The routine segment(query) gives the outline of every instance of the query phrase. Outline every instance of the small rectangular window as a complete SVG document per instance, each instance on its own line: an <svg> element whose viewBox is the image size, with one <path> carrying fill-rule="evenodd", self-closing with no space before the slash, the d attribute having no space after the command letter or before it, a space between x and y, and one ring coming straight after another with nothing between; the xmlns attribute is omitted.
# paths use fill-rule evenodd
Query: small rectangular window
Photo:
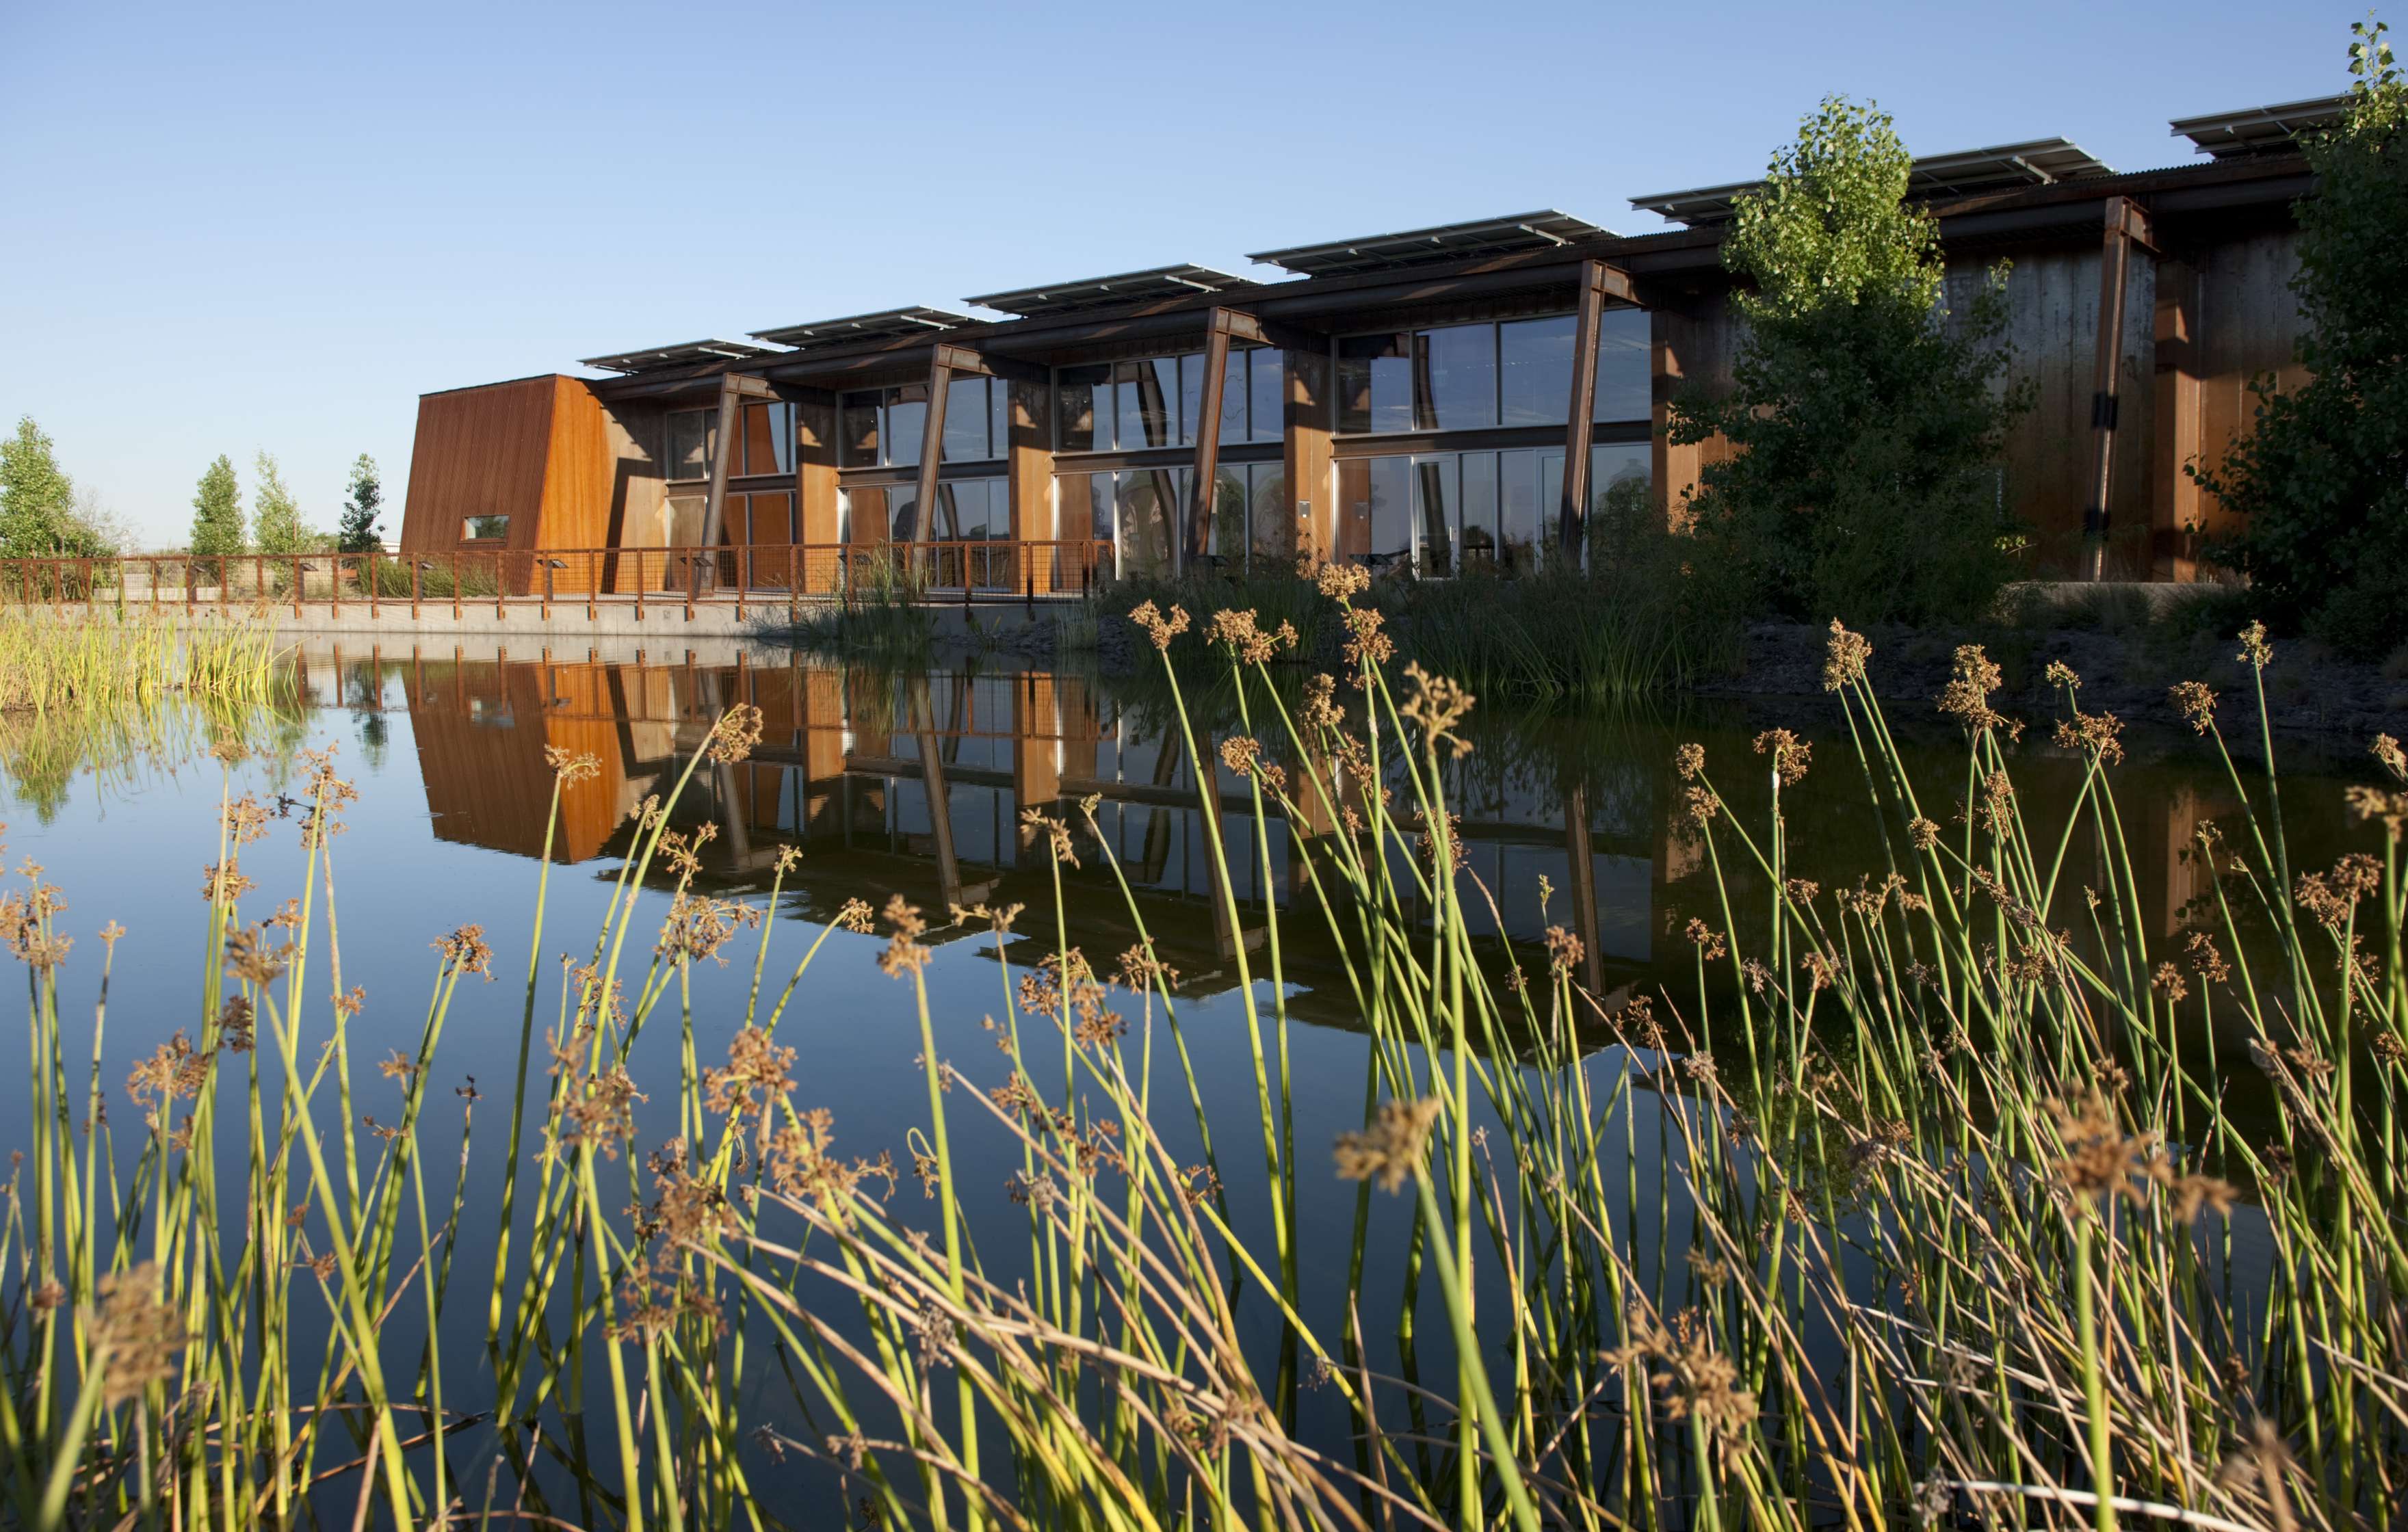
<svg viewBox="0 0 2408 1532"><path fill-rule="evenodd" d="M1260 348L1248 352L1249 437L1253 441L1276 441L1283 438L1284 421L1284 352L1277 348Z"/></svg>
<svg viewBox="0 0 2408 1532"><path fill-rule="evenodd" d="M1606 310L1600 317L1593 419L1601 422L1646 421L1652 417L1651 325L1648 311L1637 308L1618 308Z"/></svg>
<svg viewBox="0 0 2408 1532"><path fill-rule="evenodd" d="M504 541L508 537L510 518L508 514L489 514L466 517L464 521L462 537L467 541Z"/></svg>
<svg viewBox="0 0 2408 1532"><path fill-rule="evenodd" d="M1448 431L1489 427L1497 423L1496 326L1484 323L1420 331L1413 337L1413 423L1418 429Z"/></svg>
<svg viewBox="0 0 2408 1532"><path fill-rule="evenodd" d="M841 464L848 468L878 465L881 438L882 394L875 390L844 394L841 408Z"/></svg>
<svg viewBox="0 0 2408 1532"><path fill-rule="evenodd" d="M982 377L956 377L949 381L943 431L942 460L948 462L982 461L1001 454L990 445L990 417L987 396L991 379Z"/></svg>

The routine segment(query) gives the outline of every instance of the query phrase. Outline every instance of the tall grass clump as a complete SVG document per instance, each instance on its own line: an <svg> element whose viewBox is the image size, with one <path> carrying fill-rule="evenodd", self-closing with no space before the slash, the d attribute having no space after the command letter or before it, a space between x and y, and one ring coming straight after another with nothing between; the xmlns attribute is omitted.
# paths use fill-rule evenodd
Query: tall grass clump
<svg viewBox="0 0 2408 1532"><path fill-rule="evenodd" d="M542 872L502 1102L438 1124L432 1068L459 985L502 967L475 925L444 938L418 1035L378 1067L403 1095L396 1120L353 1134L357 997L338 988L335 830L351 793L325 754L309 758L299 897L258 924L240 859L268 822L228 780L192 1028L136 1068L120 1141L98 1067L115 930L74 985L57 890L34 880L0 904L28 985L34 1111L0 1242L9 1275L0 1361L0 1493L27 1526L512 1522L543 1526L1882 1527L1897 1525L2376 1528L2395 1515L2408 1425L2400 1174L2408 1004L2399 962L2408 755L2382 741L2388 783L2354 792L2371 848L2319 872L2289 865L2261 693L2253 748L2227 743L2218 699L2193 686L2177 699L2228 765L2242 809L2195 848L2215 877L2200 923L2169 945L2145 922L2114 785L2118 724L2083 710L2070 671L2057 741L2086 772L2066 823L2027 822L1990 662L1969 647L1942 703L1966 740L1961 775L1913 781L1866 677L1870 647L1835 627L1827 683L1862 787L1891 870L1830 891L1789 863L1782 798L1815 764L1807 741L1772 730L1737 763L1681 750L1678 790L1711 902L1688 923L1694 979L1609 1006L1579 986L1580 938L1558 926L1527 947L1473 934L1494 892L1461 868L1447 795L1472 696L1394 654L1358 576L1328 576L1346 663L1290 700L1270 678L1287 639L1251 612L1139 607L1189 752L1240 784L1268 890L1273 816L1299 828L1296 903L1241 902L1220 815L1202 815L1250 1078L1243 1108L1208 1113L1177 992L1132 896L1133 945L1100 966L1068 929L1064 881L1085 860L1127 890L1085 803L1024 808L1036 903L948 912L997 937L979 1064L940 1052L924 912L850 904L837 924L879 932L925 1105L898 1137L813 1102L795 1066L829 1021L789 1012L835 927L773 971L760 909L698 892L699 844L668 818L696 769L744 759L761 724L747 707L724 715L641 823L597 929L549 974ZM1367 1030L1358 1121L1297 1123L1283 930L1299 919L1326 932ZM473 1144L501 1135L501 1213L493 1274L452 1267ZM1185 709L1174 650L1201 647L1236 689L1240 730L1214 741ZM734 955L751 967L740 1015L696 1016L689 970ZM471 1377L390 1324L482 1338ZM629 1066L642 1034L674 1036L674 1074L638 1082ZM1333 1174L1351 1183L1351 1220L1308 1211ZM2243 1122L2232 1073L2265 1080L2264 1115ZM553 813L593 766L557 752ZM677 1132L639 1150L642 1104Z"/></svg>
<svg viewBox="0 0 2408 1532"><path fill-rule="evenodd" d="M847 553L843 587L836 600L809 607L792 623L774 625L770 632L803 650L893 666L924 664L934 646L935 621L926 605L929 588L925 574L910 555L875 545Z"/></svg>
<svg viewBox="0 0 2408 1532"><path fill-rule="evenodd" d="M239 702L265 701L291 680L279 663L281 652L272 623L256 616L209 616L187 626L156 613L100 609L76 613L0 605L0 711L149 704L173 694Z"/></svg>

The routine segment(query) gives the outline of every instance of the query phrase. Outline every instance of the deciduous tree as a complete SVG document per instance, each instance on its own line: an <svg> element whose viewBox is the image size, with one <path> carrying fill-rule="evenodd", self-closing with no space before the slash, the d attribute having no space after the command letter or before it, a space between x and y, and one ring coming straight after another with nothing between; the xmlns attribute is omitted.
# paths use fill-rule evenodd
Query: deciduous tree
<svg viewBox="0 0 2408 1532"><path fill-rule="evenodd" d="M2339 124L2302 144L2316 179L2313 193L2298 204L2300 269L2292 284L2305 325L2298 354L2311 379L2287 394L2259 381L2255 429L2215 468L2193 468L2202 484L2245 519L2238 534L2208 542L2209 556L2250 577L2254 600L2272 623L2315 631L2347 653L2374 658L2408 637L2408 89L2384 39L2384 22L2354 24L2347 110Z"/></svg>
<svg viewBox="0 0 2408 1532"><path fill-rule="evenodd" d="M237 478L228 456L221 453L201 476L194 501L194 514L191 531L191 551L196 557L207 558L238 554L245 551L244 525Z"/></svg>
<svg viewBox="0 0 2408 1532"><path fill-rule="evenodd" d="M346 552L366 552L380 546L381 487L375 459L364 452L358 456L351 469L348 494L337 535L339 551Z"/></svg>
<svg viewBox="0 0 2408 1532"><path fill-rule="evenodd" d="M315 540L304 526L297 501L282 480L277 459L263 450L254 456L257 483L254 499L252 545L260 553L280 555L303 552L315 546Z"/></svg>
<svg viewBox="0 0 2408 1532"><path fill-rule="evenodd" d="M1761 190L1740 197L1723 259L1749 286L1731 300L1745 327L1728 392L1717 397L1695 391L1677 402L1670 431L1676 443L1724 437L1739 451L1707 468L1685 508L1714 576L1734 580L1750 605L1815 621L1947 620L1985 610L2015 566L1998 469L2006 428L2029 394L2005 385L2003 266L1959 314L1943 306L1944 269L1936 224L1928 211L1905 205L1911 158L1885 113L1834 97L1803 121L1798 140L1776 154Z"/></svg>

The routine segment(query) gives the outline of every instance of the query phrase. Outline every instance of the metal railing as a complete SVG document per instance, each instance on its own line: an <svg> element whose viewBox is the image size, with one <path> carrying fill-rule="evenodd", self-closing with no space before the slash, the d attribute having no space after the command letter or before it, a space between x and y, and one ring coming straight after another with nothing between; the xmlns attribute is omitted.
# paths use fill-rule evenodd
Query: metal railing
<svg viewBox="0 0 2408 1532"><path fill-rule="evenodd" d="M1109 540L1010 540L523 551L475 547L437 551L205 556L179 554L0 560L0 604L176 609L366 609L407 608L413 616L448 608L458 617L471 608L582 608L590 619L609 609L732 607L738 612L837 600L931 602L1079 595L1111 578L1114 551Z"/></svg>

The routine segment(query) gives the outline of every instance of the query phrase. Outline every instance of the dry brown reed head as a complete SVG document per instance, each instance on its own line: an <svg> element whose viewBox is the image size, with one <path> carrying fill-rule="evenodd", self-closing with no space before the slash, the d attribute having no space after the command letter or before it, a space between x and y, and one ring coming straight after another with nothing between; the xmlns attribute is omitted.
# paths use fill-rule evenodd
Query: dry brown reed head
<svg viewBox="0 0 2408 1532"><path fill-rule="evenodd" d="M2079 689L2082 684L2081 676L2062 661L2052 660L2044 668L2043 679L2051 686L2071 691Z"/></svg>
<svg viewBox="0 0 2408 1532"><path fill-rule="evenodd" d="M1706 755L1701 744L1691 742L1678 746L1673 758L1677 773L1684 781L1693 781L1702 771L1706 763Z"/></svg>
<svg viewBox="0 0 2408 1532"><path fill-rule="evenodd" d="M1940 712L1956 718L1971 731L1977 733L2011 726L2008 720L1990 707L1989 698L2001 683L2002 672L1979 645L1962 645L1955 651L1950 680L1936 701Z"/></svg>
<svg viewBox="0 0 2408 1532"><path fill-rule="evenodd" d="M723 714L713 727L705 750L710 759L718 764L735 764L747 759L763 736L763 714L758 707L749 704L737 704Z"/></svg>
<svg viewBox="0 0 2408 1532"><path fill-rule="evenodd" d="M622 1144L636 1133L632 1114L634 1104L649 1099L635 1084L623 1065L613 1064L606 1072L573 1081L562 1092L556 1110L556 1129L550 1152L556 1155L569 1142L583 1141L611 1160L617 1158ZM555 1048L556 1059L562 1051Z"/></svg>
<svg viewBox="0 0 2408 1532"><path fill-rule="evenodd" d="M2382 885L2382 866L2365 852L2344 854L2328 873L2301 874L2295 882L2294 902L2329 930L2338 934L2349 923L2356 905Z"/></svg>
<svg viewBox="0 0 2408 1532"><path fill-rule="evenodd" d="M838 927L858 934L869 934L875 930L872 908L867 901L857 897L849 897L841 905L832 923Z"/></svg>
<svg viewBox="0 0 2408 1532"><path fill-rule="evenodd" d="M591 752L572 752L547 744L544 752L545 760L563 788L599 776L600 761Z"/></svg>
<svg viewBox="0 0 2408 1532"><path fill-rule="evenodd" d="M726 966L723 949L739 931L758 927L763 922L763 910L748 904L699 895L680 887L664 919L655 951L673 963L688 964L708 958Z"/></svg>
<svg viewBox="0 0 2408 1532"><path fill-rule="evenodd" d="M232 933L226 941L226 969L243 981L263 985L270 984L282 976L289 965L293 948L291 944L266 945L261 926L249 926Z"/></svg>
<svg viewBox="0 0 2408 1532"><path fill-rule="evenodd" d="M884 1180L888 1196L893 1195L897 1180L892 1157L883 1152L875 1162L867 1159L840 1160L828 1152L832 1138L832 1115L824 1109L812 1109L773 1135L764 1160L771 1183L780 1195L795 1201L809 1200L842 1223L862 1182L872 1178Z"/></svg>
<svg viewBox="0 0 2408 1532"><path fill-rule="evenodd" d="M1259 628L1256 614L1253 609L1238 610L1224 609L1215 613L1208 625L1207 636L1212 643L1225 648L1233 659L1243 664L1265 665L1285 648L1292 648L1298 639L1292 624L1283 621L1277 630L1267 632Z"/></svg>
<svg viewBox="0 0 2408 1532"><path fill-rule="evenodd" d="M1040 834L1047 839L1054 860L1076 868L1082 865L1075 853L1072 838L1066 821L1031 807L1023 810L1021 816L1021 838L1024 845L1033 844Z"/></svg>
<svg viewBox="0 0 2408 1532"><path fill-rule="evenodd" d="M242 895L253 890L257 885L240 872L237 865L230 859L222 864L212 864L205 867L202 894L205 899L213 904L230 906L238 901Z"/></svg>
<svg viewBox="0 0 2408 1532"><path fill-rule="evenodd" d="M1823 688L1835 693L1849 683L1862 682L1866 678L1868 663L1873 651L1872 647L1865 637L1847 629L1837 618L1830 623L1823 678Z"/></svg>
<svg viewBox="0 0 2408 1532"><path fill-rule="evenodd" d="M1698 948L1702 956L1708 960L1717 960L1727 953L1727 944L1724 936L1708 925L1701 918L1692 917L1688 921L1684 929L1686 939Z"/></svg>
<svg viewBox="0 0 2408 1532"><path fill-rule="evenodd" d="M791 1092L795 1084L789 1071L796 1057L796 1049L777 1045L765 1028L746 1025L730 1041L728 1066L703 1071L706 1108L711 1112L738 1119L755 1109L766 1112L772 1102Z"/></svg>
<svg viewBox="0 0 2408 1532"><path fill-rule="evenodd" d="M985 921L993 932L999 937L1010 933L1025 906L1017 902L998 909L990 907L982 903L967 907L956 904L949 906L952 919L954 924L967 924L975 920Z"/></svg>
<svg viewBox="0 0 2408 1532"><path fill-rule="evenodd" d="M1811 745L1784 727L1760 732L1752 742L1756 754L1770 754L1776 782L1782 786L1793 786L1806 775L1811 760Z"/></svg>
<svg viewBox="0 0 2408 1532"><path fill-rule="evenodd" d="M2050 1165L2053 1182L2076 1198L2098 1200L2118 1196L2137 1203L2144 1198L2147 1182L2171 1179L2154 1135L2126 1136L2111 1100L2095 1088L2077 1101L2062 1099L2050 1103L2048 1109L2065 1153Z"/></svg>
<svg viewBox="0 0 2408 1532"><path fill-rule="evenodd" d="M1179 972L1161 962L1154 954L1150 938L1145 942L1130 946L1120 955L1113 980L1131 994L1146 993L1158 984L1165 988L1175 987L1180 981Z"/></svg>
<svg viewBox="0 0 2408 1532"><path fill-rule="evenodd" d="M442 952L445 963L460 974L482 975L489 983L494 979L491 969L492 949L483 939L483 927L480 923L461 926L431 945Z"/></svg>
<svg viewBox="0 0 2408 1532"><path fill-rule="evenodd" d="M1934 822L1920 815L1910 820L1908 830L1910 841L1918 851L1930 851L1938 846L1940 839L1940 826Z"/></svg>
<svg viewBox="0 0 2408 1532"><path fill-rule="evenodd" d="M1341 731L1344 723L1343 710L1336 704L1336 679L1329 674L1316 674L1306 678L1299 717L1308 728L1334 732Z"/></svg>
<svg viewBox="0 0 2408 1532"><path fill-rule="evenodd" d="M2396 781L2408 785L2408 751L2404 751L2397 738L2387 734L2378 734L2371 746L2371 752Z"/></svg>
<svg viewBox="0 0 2408 1532"><path fill-rule="evenodd" d="M909 903L898 894L891 896L882 916L894 930L888 947L878 959L882 970L892 979L921 972L931 959L931 951L915 939L927 929L918 908Z"/></svg>
<svg viewBox="0 0 2408 1532"><path fill-rule="evenodd" d="M773 869L775 876L781 878L791 872L802 861L802 853L798 847L789 844L779 847L773 862Z"/></svg>
<svg viewBox="0 0 2408 1532"><path fill-rule="evenodd" d="M1544 942L1549 954L1550 972L1559 979L1569 978L1577 971L1585 955L1584 944L1578 936L1561 925L1549 925L1544 934Z"/></svg>
<svg viewBox="0 0 2408 1532"><path fill-rule="evenodd" d="M1456 732L1456 727L1471 710L1476 698L1451 679L1430 676L1417 662L1408 664L1404 672L1412 690L1399 709L1402 718L1420 726L1433 751L1442 742L1448 746L1454 758L1460 758L1474 747Z"/></svg>
<svg viewBox="0 0 2408 1532"><path fill-rule="evenodd" d="M1317 587L1323 595L1342 604L1350 602L1352 597L1368 590L1371 582L1369 571L1361 567L1332 564L1319 566L1316 577Z"/></svg>
<svg viewBox="0 0 2408 1532"><path fill-rule="evenodd" d="M2101 766L2120 764L2125 755L2120 739L2121 722L2111 713L2083 714L2077 709L2072 719L2057 723L2054 737L2059 748L2078 751Z"/></svg>
<svg viewBox="0 0 2408 1532"><path fill-rule="evenodd" d="M1365 666L1383 666L1394 658L1394 640L1384 630L1384 615L1374 609L1348 607L1343 622L1349 635L1342 651L1349 664L1356 668L1350 681L1359 689L1367 685L1361 670Z"/></svg>
<svg viewBox="0 0 2408 1532"><path fill-rule="evenodd" d="M1151 599L1128 612L1128 620L1147 634L1158 651L1167 651L1173 638L1188 630L1190 623L1189 616L1181 606L1174 604L1165 615Z"/></svg>
<svg viewBox="0 0 2408 1532"><path fill-rule="evenodd" d="M2268 639L2267 631L2262 622L2252 621L2237 637L2242 648L2235 653L2235 659L2251 666L2255 669L2260 671L2272 662L2273 652Z"/></svg>
<svg viewBox="0 0 2408 1532"><path fill-rule="evenodd" d="M146 1123L156 1129L167 1109L178 1099L197 1097L208 1083L210 1054L194 1048L183 1031L179 1032L131 1068L125 1087L130 1097L144 1109Z"/></svg>
<svg viewBox="0 0 2408 1532"><path fill-rule="evenodd" d="M147 1262L100 1280L101 1310L93 1326L93 1346L103 1378L103 1402L111 1408L139 1396L150 1384L166 1382L173 1375L174 1356L188 1344L176 1309L164 1298L162 1274L156 1264Z"/></svg>
<svg viewBox="0 0 2408 1532"><path fill-rule="evenodd" d="M1377 1181L1383 1191L1395 1193L1423 1166L1433 1126L1440 1112L1440 1103L1435 1096L1408 1101L1392 1098L1382 1104L1373 1124L1363 1131L1341 1134L1335 1143L1337 1175L1349 1181Z"/></svg>
<svg viewBox="0 0 2408 1532"><path fill-rule="evenodd" d="M2205 735L2214 727L2217 696L2212 688L2198 680L2186 680L2170 687L2170 696L2173 707L2197 734Z"/></svg>

